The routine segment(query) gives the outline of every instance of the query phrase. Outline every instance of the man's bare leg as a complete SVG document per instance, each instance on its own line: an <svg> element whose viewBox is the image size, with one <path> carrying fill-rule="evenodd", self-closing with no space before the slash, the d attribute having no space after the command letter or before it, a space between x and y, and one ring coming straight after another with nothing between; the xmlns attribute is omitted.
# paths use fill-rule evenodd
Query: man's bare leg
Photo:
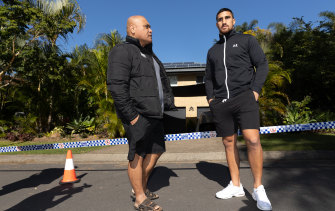
<svg viewBox="0 0 335 211"><path fill-rule="evenodd" d="M151 174L159 158L162 154L163 153L158 153L160 154L147 154L144 159L143 164L143 172L142 177L143 191L145 192L147 189L147 184L149 177Z"/></svg>
<svg viewBox="0 0 335 211"><path fill-rule="evenodd" d="M240 179L239 170L240 164L239 153L237 147L237 134L233 134L235 135L224 137L222 138L224 146L225 146L226 157L230 173L232 182L234 186L240 186Z"/></svg>
<svg viewBox="0 0 335 211"><path fill-rule="evenodd" d="M261 179L262 180L263 160L263 154L262 147L260 141L259 130L255 129L246 129L242 131L244 138L245 139L248 151L248 158L250 165L254 178L254 189L262 185Z"/></svg>
<svg viewBox="0 0 335 211"><path fill-rule="evenodd" d="M137 206L143 202L146 198L146 196L143 190L143 181L142 177L143 173L143 157L142 157L137 154L136 153L133 161L129 161L128 166L128 174L131 185L136 195L135 206Z"/></svg>

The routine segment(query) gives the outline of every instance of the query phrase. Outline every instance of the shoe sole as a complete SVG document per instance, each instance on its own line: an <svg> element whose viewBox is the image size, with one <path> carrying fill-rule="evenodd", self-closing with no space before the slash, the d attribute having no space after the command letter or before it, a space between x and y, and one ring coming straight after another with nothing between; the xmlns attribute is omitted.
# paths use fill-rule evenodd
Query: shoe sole
<svg viewBox="0 0 335 211"><path fill-rule="evenodd" d="M245 196L245 193L242 194L232 195L229 197L222 198L217 196L216 194L216 198L221 199L229 199L233 197L241 197Z"/></svg>
<svg viewBox="0 0 335 211"><path fill-rule="evenodd" d="M272 209L273 208L269 209L266 209L259 207L258 203L256 203L258 209L265 211L271 211ZM257 200L255 196L253 195L255 194L252 194L252 198L257 202Z"/></svg>

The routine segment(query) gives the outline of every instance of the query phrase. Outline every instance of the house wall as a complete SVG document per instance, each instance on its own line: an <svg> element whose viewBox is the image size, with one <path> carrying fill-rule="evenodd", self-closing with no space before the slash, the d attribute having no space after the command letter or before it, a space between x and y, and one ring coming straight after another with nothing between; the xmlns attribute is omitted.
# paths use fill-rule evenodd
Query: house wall
<svg viewBox="0 0 335 211"><path fill-rule="evenodd" d="M196 96L194 97L175 97L175 103L176 107L185 107L186 113L186 118L197 117L198 113L197 111L198 107L207 107L209 106L207 101L206 96Z"/></svg>
<svg viewBox="0 0 335 211"><path fill-rule="evenodd" d="M177 80L177 86L182 86L195 85L196 83L196 75L178 75L177 78L178 82Z"/></svg>

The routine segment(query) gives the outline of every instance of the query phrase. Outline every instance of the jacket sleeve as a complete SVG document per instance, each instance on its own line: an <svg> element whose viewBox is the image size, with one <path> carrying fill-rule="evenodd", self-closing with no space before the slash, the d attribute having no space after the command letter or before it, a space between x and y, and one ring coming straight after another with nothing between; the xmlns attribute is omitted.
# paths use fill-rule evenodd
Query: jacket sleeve
<svg viewBox="0 0 335 211"><path fill-rule="evenodd" d="M128 51L121 44L120 46L116 46L110 51L108 59L107 78L107 87L111 94L114 100L114 104L117 109L121 115L121 116L125 118L125 121L129 122L137 117L138 114L130 98L129 85L130 81L131 63L131 58L129 58Z"/></svg>
<svg viewBox="0 0 335 211"><path fill-rule="evenodd" d="M170 83L169 79L165 74L165 76L162 80L162 81L165 85L163 86L164 90L164 95L167 97L164 97L164 110L168 111L169 110L175 110L176 108L174 102L174 97Z"/></svg>
<svg viewBox="0 0 335 211"><path fill-rule="evenodd" d="M207 100L214 98L213 77L213 73L212 73L214 69L211 62L209 58L209 52L207 55L206 69L205 72L205 85L207 97Z"/></svg>
<svg viewBox="0 0 335 211"><path fill-rule="evenodd" d="M262 88L267 76L269 69L267 60L265 55L263 51L257 41L255 37L251 36L250 35L249 44L249 53L251 60L252 64L256 69L254 80L251 87L253 91L255 91L260 94Z"/></svg>

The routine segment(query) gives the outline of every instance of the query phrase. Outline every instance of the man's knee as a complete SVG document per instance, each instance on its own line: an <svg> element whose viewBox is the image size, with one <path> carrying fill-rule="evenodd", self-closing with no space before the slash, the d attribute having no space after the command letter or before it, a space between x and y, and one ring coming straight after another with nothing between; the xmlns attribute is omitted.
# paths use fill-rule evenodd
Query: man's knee
<svg viewBox="0 0 335 211"><path fill-rule="evenodd" d="M137 168L139 165L142 166L143 158L144 157L142 157L137 154L135 154L134 159L131 161L129 161L129 167L133 169Z"/></svg>
<svg viewBox="0 0 335 211"><path fill-rule="evenodd" d="M261 147L260 140L260 138L256 136L256 137L245 138L246 144L247 142L248 147L252 147L254 148Z"/></svg>
<svg viewBox="0 0 335 211"><path fill-rule="evenodd" d="M230 136L226 137L223 137L222 140L225 147L230 147L235 145L235 140L234 136Z"/></svg>

